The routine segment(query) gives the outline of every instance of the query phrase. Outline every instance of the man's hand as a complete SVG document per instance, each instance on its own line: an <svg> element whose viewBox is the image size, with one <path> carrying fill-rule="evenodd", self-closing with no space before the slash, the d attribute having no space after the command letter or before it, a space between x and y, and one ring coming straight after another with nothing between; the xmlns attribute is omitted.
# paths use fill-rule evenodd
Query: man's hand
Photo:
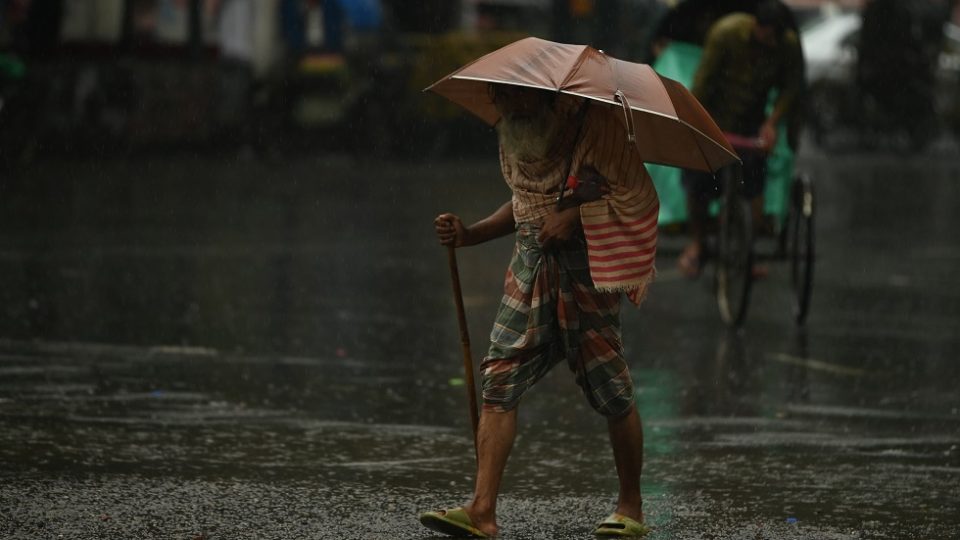
<svg viewBox="0 0 960 540"><path fill-rule="evenodd" d="M541 246L546 249L556 244L561 243L571 238L573 234L580 226L580 215L578 206L561 210L555 210L543 220L540 232L537 239Z"/></svg>
<svg viewBox="0 0 960 540"><path fill-rule="evenodd" d="M469 226L465 226L457 215L449 213L441 214L435 218L434 223L436 234L441 244L458 248L480 244L506 235L514 232L515 226L511 200L503 204L489 216Z"/></svg>
<svg viewBox="0 0 960 540"><path fill-rule="evenodd" d="M469 229L465 227L459 217L450 213L445 213L436 217L434 221L435 230L439 241L443 245L457 247L462 247L468 244Z"/></svg>
<svg viewBox="0 0 960 540"><path fill-rule="evenodd" d="M759 131L758 136L762 150L767 153L770 153L773 149L776 143L778 136L777 127L775 122L769 120L764 122Z"/></svg>

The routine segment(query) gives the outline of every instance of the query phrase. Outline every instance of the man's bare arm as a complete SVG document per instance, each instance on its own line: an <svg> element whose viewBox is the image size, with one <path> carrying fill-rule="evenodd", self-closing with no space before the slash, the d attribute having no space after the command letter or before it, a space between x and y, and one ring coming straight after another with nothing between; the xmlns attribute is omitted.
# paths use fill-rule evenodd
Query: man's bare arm
<svg viewBox="0 0 960 540"><path fill-rule="evenodd" d="M513 213L512 202L508 201L487 217L468 227L464 226L458 215L447 213L439 215L434 222L436 232L441 245L451 245L455 247L462 247L480 244L512 233L515 229L515 222Z"/></svg>

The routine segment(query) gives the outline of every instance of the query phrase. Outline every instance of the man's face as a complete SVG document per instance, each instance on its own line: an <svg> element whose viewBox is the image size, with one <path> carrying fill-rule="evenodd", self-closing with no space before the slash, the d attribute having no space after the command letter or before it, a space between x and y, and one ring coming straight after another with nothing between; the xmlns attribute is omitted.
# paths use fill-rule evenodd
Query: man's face
<svg viewBox="0 0 960 540"><path fill-rule="evenodd" d="M558 131L562 124L553 108L550 94L544 91L522 87L500 85L494 89L493 100L501 118L497 125L499 140L504 151L524 161L531 161L544 158L549 154L555 143Z"/></svg>
<svg viewBox="0 0 960 540"><path fill-rule="evenodd" d="M778 40L776 28L771 25L756 24L754 28L754 38L763 45L769 47L774 47L778 44Z"/></svg>
<svg viewBox="0 0 960 540"><path fill-rule="evenodd" d="M506 85L501 85L496 90L494 98L494 104L501 115L509 120L515 120L530 119L540 115L548 104L543 91L529 88Z"/></svg>

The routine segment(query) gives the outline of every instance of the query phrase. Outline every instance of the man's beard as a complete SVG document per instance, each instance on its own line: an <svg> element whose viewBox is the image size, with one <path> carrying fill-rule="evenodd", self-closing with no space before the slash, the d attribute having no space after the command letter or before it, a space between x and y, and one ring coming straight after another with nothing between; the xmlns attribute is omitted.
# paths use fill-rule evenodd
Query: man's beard
<svg viewBox="0 0 960 540"><path fill-rule="evenodd" d="M521 161L533 161L547 158L557 141L557 136L560 126L559 118L555 111L549 106L544 106L539 113L530 117L501 118L496 127L499 137L500 144L506 153L514 156Z"/></svg>

